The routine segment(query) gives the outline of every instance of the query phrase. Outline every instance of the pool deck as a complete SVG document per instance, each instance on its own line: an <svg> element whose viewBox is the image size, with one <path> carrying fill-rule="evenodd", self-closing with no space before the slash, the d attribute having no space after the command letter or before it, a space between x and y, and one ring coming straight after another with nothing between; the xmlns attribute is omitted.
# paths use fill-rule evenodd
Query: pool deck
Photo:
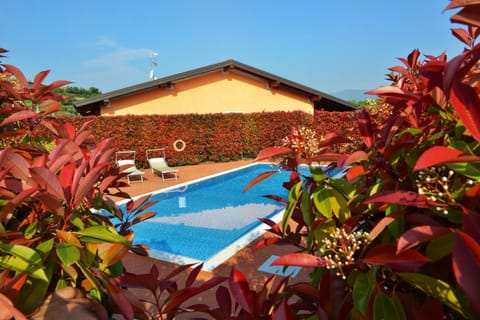
<svg viewBox="0 0 480 320"><path fill-rule="evenodd" d="M243 273L249 281L251 288L257 289L262 287L265 282L273 274L257 270L261 265L273 255L280 255L297 251L295 247L291 246L280 246L274 245L258 250L254 252L253 248L260 239L264 237L265 234L257 240L251 243L210 272L204 271L200 272L198 279L200 281L204 281L209 279L213 276L229 276L233 266ZM122 189L132 197L198 179L214 174L240 167L253 163L253 160L242 160L233 162L219 163L209 163L197 165L177 167L178 171L178 180L168 180L163 182L161 177L153 175L150 169L145 169L144 182L132 182L129 187ZM172 263L162 261L148 257L141 257L130 253L124 260L124 264L128 272L139 274L148 273L152 265L155 264L159 270L160 275L166 276L178 266ZM215 290L211 289L209 293L196 298L192 303L206 303L211 306L216 305L215 300ZM301 271L290 283L302 281L309 281L308 274L309 270L303 268ZM186 275L184 274L177 278L180 287L183 285ZM227 282L222 285L228 285ZM184 317L176 317L179 319Z"/></svg>

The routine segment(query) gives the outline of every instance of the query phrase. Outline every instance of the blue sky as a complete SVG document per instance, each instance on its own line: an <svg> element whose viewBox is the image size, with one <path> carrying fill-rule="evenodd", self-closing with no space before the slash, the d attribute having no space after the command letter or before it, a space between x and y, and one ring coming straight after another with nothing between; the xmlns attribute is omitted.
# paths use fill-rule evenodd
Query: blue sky
<svg viewBox="0 0 480 320"><path fill-rule="evenodd" d="M450 1L444 0L403 0L397 1L375 0L337 0L333 1L311 0L240 0L234 1L222 0L135 0L85 0L73 2L62 0L16 0L3 2L0 23L0 46L10 51L2 62L16 65L31 79L39 71L51 69L47 82L61 79L71 81L79 87L96 87L105 92L148 81L152 51L158 53L156 75L162 77L230 59L234 59L241 62L327 93L333 93L348 89L370 90L386 84L385 75L390 67L401 64L396 58L407 56L416 47L424 54L438 55L445 51L450 59L460 53L464 46L450 34L450 28L460 26L449 21L454 11L443 11Z"/></svg>

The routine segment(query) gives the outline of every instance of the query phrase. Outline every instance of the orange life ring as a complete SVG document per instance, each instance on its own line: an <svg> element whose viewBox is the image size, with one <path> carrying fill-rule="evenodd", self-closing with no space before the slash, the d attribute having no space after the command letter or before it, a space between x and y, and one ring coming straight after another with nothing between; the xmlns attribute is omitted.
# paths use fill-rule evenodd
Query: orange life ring
<svg viewBox="0 0 480 320"><path fill-rule="evenodd" d="M186 146L186 144L183 140L179 139L177 140L173 143L173 147L175 151L180 152L184 150Z"/></svg>

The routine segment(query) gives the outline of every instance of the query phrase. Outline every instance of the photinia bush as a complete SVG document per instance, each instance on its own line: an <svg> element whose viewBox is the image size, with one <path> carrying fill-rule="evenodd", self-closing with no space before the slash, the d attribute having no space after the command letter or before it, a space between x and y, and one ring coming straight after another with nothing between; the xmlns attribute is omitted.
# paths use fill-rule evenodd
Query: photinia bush
<svg viewBox="0 0 480 320"><path fill-rule="evenodd" d="M25 319L24 314L40 317L55 313L54 305L68 297L72 298L72 304L81 303L87 308L97 308L99 318L107 318L107 313L120 312L128 319L132 313L132 305L124 303L126 298L115 286L115 278L123 273L122 259L128 251L146 255L145 247L132 244L133 232L129 229L133 224L149 218L151 214L142 212L149 207L148 197L128 204L127 211L124 215L106 195L110 194L123 195L118 188L126 184L118 180L123 176L111 165L112 139L106 139L96 144L87 143L92 133L86 123L76 131L69 122L62 125L46 117L58 109L63 98L52 91L70 82L59 80L47 85L42 83L49 71L40 72L30 84L23 73L13 65L1 64L0 69L0 139L3 147L0 156L0 319ZM42 125L49 133L49 139L55 142L46 148L44 141L32 139L32 132ZM114 216L119 222L116 229L111 220ZM66 288L75 288L75 291L61 291ZM0 49L1 58L6 50ZM53 292L57 293L45 300Z"/></svg>
<svg viewBox="0 0 480 320"><path fill-rule="evenodd" d="M423 61L419 50L414 50L405 58L399 59L402 65L390 68L391 85L372 90L370 94L378 96L382 109L388 108L387 112L373 113L363 109L356 119L363 145L357 151L345 155L322 152L319 140L314 147L311 139L295 131L287 146L265 149L258 156L258 160L284 155L283 168L292 172L286 209L281 226L267 220L273 237L260 243L258 248L274 243L289 242L297 246L299 251L279 258L274 264L312 267L311 282L288 286L285 291L302 299L301 311L319 319L439 319L480 319L480 109L479 61L480 46L475 43L480 33L477 1L451 1L447 9L463 7L451 20L465 23L468 29L454 28L451 33L466 45L464 51L449 61L444 53L438 56L426 55ZM327 161L330 166L346 170L343 178L333 178L317 165ZM301 163L309 164L309 174L302 175L298 168ZM298 304L288 304L287 308L295 315L299 314ZM322 143L337 143L336 138Z"/></svg>

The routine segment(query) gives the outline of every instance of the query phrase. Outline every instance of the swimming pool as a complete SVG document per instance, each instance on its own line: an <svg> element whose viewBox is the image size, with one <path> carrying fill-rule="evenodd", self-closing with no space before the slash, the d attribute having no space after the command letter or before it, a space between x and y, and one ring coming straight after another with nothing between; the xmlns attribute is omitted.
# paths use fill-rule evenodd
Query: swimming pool
<svg viewBox="0 0 480 320"><path fill-rule="evenodd" d="M284 205L262 196L270 194L287 197L289 192L282 187L282 182L288 181L289 172L280 172L252 187L247 192L243 193L244 187L260 173L279 169L268 164L254 164L237 169L161 190L153 194L151 200L159 201L148 210L157 212L156 216L133 227L135 234L134 242L147 245L150 249L150 256L162 260L182 264L204 262L203 269L210 271L261 235L269 227L258 221L259 217L268 218L278 222L282 217ZM118 203L122 209L125 203Z"/></svg>

